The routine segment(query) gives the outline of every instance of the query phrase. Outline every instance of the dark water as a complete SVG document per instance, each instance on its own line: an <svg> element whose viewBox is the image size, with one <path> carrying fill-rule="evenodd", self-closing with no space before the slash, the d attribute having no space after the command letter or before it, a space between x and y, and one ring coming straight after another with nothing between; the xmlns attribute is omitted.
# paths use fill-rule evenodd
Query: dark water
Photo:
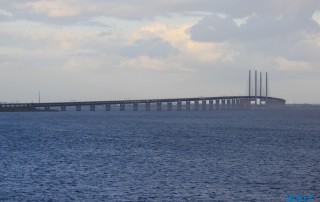
<svg viewBox="0 0 320 202"><path fill-rule="evenodd" d="M50 201L67 201L71 200L82 201L286 201L286 194L314 194L319 202L320 186L320 109L308 110L254 111L143 112L85 112L19 113L0 113L0 201Z"/></svg>

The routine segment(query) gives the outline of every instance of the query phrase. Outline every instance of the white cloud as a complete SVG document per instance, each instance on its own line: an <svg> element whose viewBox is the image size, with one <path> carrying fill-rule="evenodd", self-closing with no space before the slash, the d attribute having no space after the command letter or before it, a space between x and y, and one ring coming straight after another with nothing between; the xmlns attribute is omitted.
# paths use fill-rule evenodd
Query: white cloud
<svg viewBox="0 0 320 202"><path fill-rule="evenodd" d="M3 9L0 9L0 16L3 15L1 16L11 17L14 15L10 12Z"/></svg>
<svg viewBox="0 0 320 202"><path fill-rule="evenodd" d="M240 27L247 24L248 19L249 21L249 16L242 18L237 18L233 19L234 23L239 27Z"/></svg>
<svg viewBox="0 0 320 202"><path fill-rule="evenodd" d="M314 12L312 16L312 19L320 25L320 10L318 10Z"/></svg>
<svg viewBox="0 0 320 202"><path fill-rule="evenodd" d="M72 0L66 1L62 1L59 0L55 1L38 1L25 3L27 8L31 8L34 12L39 13L44 13L46 14L50 17L56 17L73 16L77 15L81 12L81 8L77 6L77 1Z"/></svg>
<svg viewBox="0 0 320 202"><path fill-rule="evenodd" d="M282 58L277 58L275 61L278 69L280 70L291 71L307 71L312 70L312 69L307 62L301 61L294 61L286 59L281 57Z"/></svg>
<svg viewBox="0 0 320 202"><path fill-rule="evenodd" d="M189 32L190 28L195 24L191 23L187 23L179 25L172 25L161 23L154 23L143 27L137 32L133 36L133 40L135 40L146 37L151 36L155 36L159 37L168 42L182 54L189 59L193 59L199 62L208 62L217 60L222 58L224 54L223 51L225 51L225 44L217 44L205 42L196 42L191 39Z"/></svg>

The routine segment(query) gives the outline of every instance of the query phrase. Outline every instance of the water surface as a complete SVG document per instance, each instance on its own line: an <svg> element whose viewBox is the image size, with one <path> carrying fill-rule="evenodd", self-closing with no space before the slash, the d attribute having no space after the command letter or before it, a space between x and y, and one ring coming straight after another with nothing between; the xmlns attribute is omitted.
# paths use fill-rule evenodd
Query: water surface
<svg viewBox="0 0 320 202"><path fill-rule="evenodd" d="M246 110L232 111L148 112L88 111L76 112L0 113L0 201L20 201L24 200L37 201L64 201L68 200L85 201L256 201L285 201L286 194L314 194L319 198L320 190L320 109L309 109L297 110L291 109L278 111Z"/></svg>

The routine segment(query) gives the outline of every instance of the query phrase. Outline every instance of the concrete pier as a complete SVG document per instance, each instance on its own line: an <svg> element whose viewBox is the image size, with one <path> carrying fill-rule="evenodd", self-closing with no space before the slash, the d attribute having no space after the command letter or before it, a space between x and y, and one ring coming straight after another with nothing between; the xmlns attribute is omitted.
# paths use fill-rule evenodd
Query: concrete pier
<svg viewBox="0 0 320 202"><path fill-rule="evenodd" d="M209 110L213 110L213 100L209 100Z"/></svg>
<svg viewBox="0 0 320 202"><path fill-rule="evenodd" d="M207 106L206 105L206 100L202 100L202 110L206 110Z"/></svg>
<svg viewBox="0 0 320 202"><path fill-rule="evenodd" d="M66 106L61 106L61 111L66 111Z"/></svg>
<svg viewBox="0 0 320 202"><path fill-rule="evenodd" d="M106 104L106 111L111 111L111 105L110 104Z"/></svg>
<svg viewBox="0 0 320 202"><path fill-rule="evenodd" d="M81 105L76 105L76 111L81 111Z"/></svg>
<svg viewBox="0 0 320 202"><path fill-rule="evenodd" d="M150 103L145 103L145 111L150 111Z"/></svg>
<svg viewBox="0 0 320 202"><path fill-rule="evenodd" d="M172 102L167 102L167 111L172 111Z"/></svg>
<svg viewBox="0 0 320 202"><path fill-rule="evenodd" d="M125 111L125 104L121 103L123 104L120 104L120 111Z"/></svg>
<svg viewBox="0 0 320 202"><path fill-rule="evenodd" d="M191 109L191 102L190 101L186 101L186 111L190 111Z"/></svg>
<svg viewBox="0 0 320 202"><path fill-rule="evenodd" d="M161 111L162 109L162 103L161 102L157 102L157 111Z"/></svg>
<svg viewBox="0 0 320 202"><path fill-rule="evenodd" d="M239 103L239 99L235 99L235 109L238 110L239 109L239 105L238 107Z"/></svg>
<svg viewBox="0 0 320 202"><path fill-rule="evenodd" d="M222 101L221 105L221 109L224 110L226 109L226 102L225 101L227 100L223 99L220 101Z"/></svg>
<svg viewBox="0 0 320 202"><path fill-rule="evenodd" d="M220 110L220 100L218 98L216 101L215 99L215 104L216 110Z"/></svg>
<svg viewBox="0 0 320 202"><path fill-rule="evenodd" d="M251 100L247 99L246 99L244 100L243 100L245 104L245 109L251 109ZM255 106L257 102L256 98L254 102L255 102Z"/></svg>
<svg viewBox="0 0 320 202"><path fill-rule="evenodd" d="M182 103L183 102L179 101L177 103L177 111L182 111Z"/></svg>
<svg viewBox="0 0 320 202"><path fill-rule="evenodd" d="M133 111L138 111L138 103L134 103L133 106Z"/></svg>
<svg viewBox="0 0 320 202"><path fill-rule="evenodd" d="M232 110L235 110L236 108L236 99L232 99Z"/></svg>
<svg viewBox="0 0 320 202"><path fill-rule="evenodd" d="M95 111L95 105L90 105L90 111Z"/></svg>
<svg viewBox="0 0 320 202"><path fill-rule="evenodd" d="M231 100L229 99L227 99L227 108L228 110L232 109L231 106Z"/></svg>
<svg viewBox="0 0 320 202"><path fill-rule="evenodd" d="M194 101L194 110L199 110L199 100L195 100L197 101Z"/></svg>

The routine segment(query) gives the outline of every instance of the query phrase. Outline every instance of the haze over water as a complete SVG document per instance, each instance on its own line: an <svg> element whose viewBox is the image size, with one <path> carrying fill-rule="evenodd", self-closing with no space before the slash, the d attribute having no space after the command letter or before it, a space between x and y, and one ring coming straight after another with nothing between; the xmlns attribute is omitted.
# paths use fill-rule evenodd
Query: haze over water
<svg viewBox="0 0 320 202"><path fill-rule="evenodd" d="M286 194L314 194L319 201L320 173L320 109L285 110L193 111L152 112L84 111L80 112L40 113L0 113L0 201L46 201L50 200L59 201L73 200L80 201L224 201L285 201Z"/></svg>

